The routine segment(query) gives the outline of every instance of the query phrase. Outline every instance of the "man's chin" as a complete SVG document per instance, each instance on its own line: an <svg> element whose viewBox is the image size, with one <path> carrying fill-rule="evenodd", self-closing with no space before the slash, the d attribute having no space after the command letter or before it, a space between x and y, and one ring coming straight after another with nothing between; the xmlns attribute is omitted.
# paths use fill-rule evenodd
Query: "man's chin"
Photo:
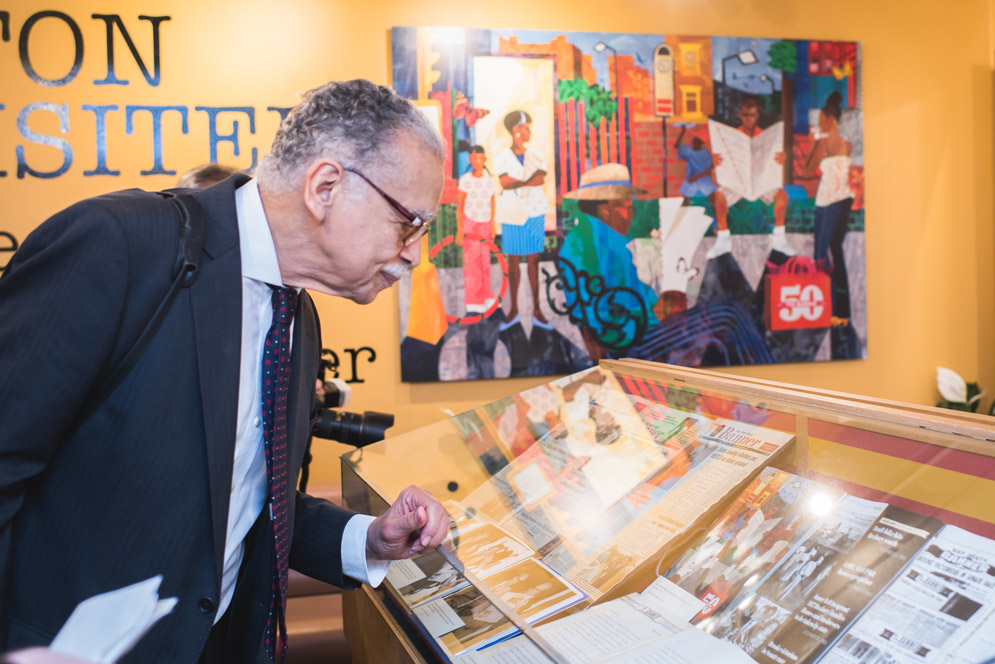
<svg viewBox="0 0 995 664"><path fill-rule="evenodd" d="M392 277L382 272L378 275L380 278L379 283L349 297L349 299L358 304L369 304L373 302L381 292L388 290L400 280Z"/></svg>
<svg viewBox="0 0 995 664"><path fill-rule="evenodd" d="M400 279L402 275L386 270L382 270L379 274L384 284L380 290L384 290L389 288L396 284Z"/></svg>

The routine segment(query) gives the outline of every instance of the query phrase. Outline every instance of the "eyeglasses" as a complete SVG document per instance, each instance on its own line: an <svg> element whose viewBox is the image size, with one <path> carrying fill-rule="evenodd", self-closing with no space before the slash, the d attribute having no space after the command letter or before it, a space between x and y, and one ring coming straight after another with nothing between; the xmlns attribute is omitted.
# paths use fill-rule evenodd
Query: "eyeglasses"
<svg viewBox="0 0 995 664"><path fill-rule="evenodd" d="M409 210L398 201L388 194L359 170L353 167L343 166L344 170L357 175L367 183L393 207L410 225L402 240L405 247L409 246L418 240L427 233L430 227L430 219L423 219Z"/></svg>

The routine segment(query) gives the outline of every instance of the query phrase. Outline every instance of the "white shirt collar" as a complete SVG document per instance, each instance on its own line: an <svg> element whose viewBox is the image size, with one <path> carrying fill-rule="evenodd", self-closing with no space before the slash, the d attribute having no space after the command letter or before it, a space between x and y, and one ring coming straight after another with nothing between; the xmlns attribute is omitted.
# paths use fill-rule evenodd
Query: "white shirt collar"
<svg viewBox="0 0 995 664"><path fill-rule="evenodd" d="M251 279L278 286L284 285L270 228L266 218L256 180L252 179L235 191L235 198L240 247L242 277Z"/></svg>

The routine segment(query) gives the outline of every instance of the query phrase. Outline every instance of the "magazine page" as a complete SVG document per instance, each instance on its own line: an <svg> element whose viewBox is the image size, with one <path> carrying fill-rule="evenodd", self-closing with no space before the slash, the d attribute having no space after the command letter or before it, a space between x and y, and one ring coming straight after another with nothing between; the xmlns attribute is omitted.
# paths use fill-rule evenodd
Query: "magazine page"
<svg viewBox="0 0 995 664"><path fill-rule="evenodd" d="M647 428L624 393L615 387L611 378L602 374L594 374L602 382L594 382L589 377L561 386L563 397L559 420L548 432L462 501L464 506L493 520L537 550L541 550L555 539L572 535L597 523L608 508L666 465L669 457L659 440L669 433ZM668 428L676 431L684 418L675 414Z"/></svg>
<svg viewBox="0 0 995 664"><path fill-rule="evenodd" d="M992 664L992 660L995 659L995 605L987 608L972 621L974 625L965 630L964 634L951 646L950 651L943 654L939 661L948 664Z"/></svg>
<svg viewBox="0 0 995 664"><path fill-rule="evenodd" d="M728 602L728 608L702 628L739 646L750 655L755 655L792 613L801 608L804 598L830 573L841 557L849 553L864 536L887 505L850 496L845 494L830 513L823 518L818 527L798 544L752 588L746 588Z"/></svg>
<svg viewBox="0 0 995 664"><path fill-rule="evenodd" d="M573 664L584 664L615 656L620 652L648 641L659 635L675 634L689 627L686 618L658 611L637 595L633 594L604 603L540 626L536 630L555 651ZM482 651L467 653L453 660L457 664L548 664L549 660L535 644L523 636L517 637Z"/></svg>
<svg viewBox="0 0 995 664"><path fill-rule="evenodd" d="M691 627L672 635L660 636L633 648L615 654L610 657L598 660L598 664L608 664L616 662L625 662L629 664L700 664L704 662L720 662L724 664L753 664L753 660L734 645L723 641L703 631Z"/></svg>
<svg viewBox="0 0 995 664"><path fill-rule="evenodd" d="M443 503L450 516L450 534L439 547L444 548L462 564L457 570L438 548L407 560L393 560L385 578L395 590L397 595L410 609L470 585L460 570L470 568L478 577L491 575L505 568L535 556L537 552L494 523L475 518L472 511L451 500Z"/></svg>
<svg viewBox="0 0 995 664"><path fill-rule="evenodd" d="M535 555L535 550L520 541L498 525L484 522L474 524L450 535L441 545L453 553L464 566L479 577L487 576Z"/></svg>
<svg viewBox="0 0 995 664"><path fill-rule="evenodd" d="M600 597L633 570L695 524L710 508L759 471L773 455L793 440L793 435L773 430L720 419L710 420L700 416L695 417L663 446L671 445L668 465L613 507L595 527L577 533L568 541L563 541L543 559L594 598Z"/></svg>
<svg viewBox="0 0 995 664"><path fill-rule="evenodd" d="M831 664L857 664L876 658L897 664L944 661L941 654L972 631L984 619L985 609L995 604L995 542L948 524L919 553L908 566L843 636L822 661Z"/></svg>
<svg viewBox="0 0 995 664"><path fill-rule="evenodd" d="M540 627L536 629L555 650L573 664L624 662L652 664L700 664L704 662L721 662L725 664L751 664L752 660L737 648L672 617L657 613L639 603L638 595L630 595L591 608L583 612ZM469 652L454 659L454 664L548 664L549 660L536 645L522 637L517 638L480 652Z"/></svg>
<svg viewBox="0 0 995 664"><path fill-rule="evenodd" d="M774 569L751 598L737 603L736 608L715 630L715 635L738 644L760 664L806 663L815 661L859 615L891 580L915 555L940 527L940 521L892 506L876 507L882 504L847 496L841 503L845 513L830 518ZM867 516L876 512L878 516L865 528L860 528Z"/></svg>
<svg viewBox="0 0 995 664"><path fill-rule="evenodd" d="M664 576L703 602L704 606L693 622L709 620L715 623L730 599L738 595L747 583L761 579L793 549L795 545L810 533L839 499L838 493L826 486L783 471L768 467L764 469L715 522L710 531L690 547Z"/></svg>
<svg viewBox="0 0 995 664"><path fill-rule="evenodd" d="M485 596L471 585L463 589L416 607L412 612L451 657L470 648L481 648L514 634L518 630ZM481 583L498 595L516 613L530 623L537 622L569 607L584 599L585 595L546 566L532 558L517 563L481 579Z"/></svg>
<svg viewBox="0 0 995 664"><path fill-rule="evenodd" d="M467 586L469 582L435 549L410 559L393 561L386 576L387 580L394 588L401 599L410 609L420 604Z"/></svg>

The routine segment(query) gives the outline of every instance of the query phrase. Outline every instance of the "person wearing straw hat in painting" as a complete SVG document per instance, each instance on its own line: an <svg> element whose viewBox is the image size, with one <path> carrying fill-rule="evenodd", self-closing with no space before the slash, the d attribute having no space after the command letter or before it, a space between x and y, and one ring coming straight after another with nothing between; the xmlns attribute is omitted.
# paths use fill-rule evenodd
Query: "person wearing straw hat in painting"
<svg viewBox="0 0 995 664"><path fill-rule="evenodd" d="M568 232L558 257L567 263L566 269L572 269L577 277L586 272L588 284L593 277L603 278L605 289L624 288L631 290L640 301L650 327L658 322L652 310L658 299L653 290L639 279L627 236L633 222L634 210L633 197L648 193L643 189L633 187L627 166L609 162L582 173L579 188L564 194L564 198L577 200L581 213L574 228ZM597 362L606 356L606 350L598 338L600 322L614 316L615 312L604 310L610 302L602 300L600 305L587 298L580 298L568 288L565 292L567 307L584 316L579 326L587 349L592 359ZM581 313L574 310L579 306L585 308Z"/></svg>

